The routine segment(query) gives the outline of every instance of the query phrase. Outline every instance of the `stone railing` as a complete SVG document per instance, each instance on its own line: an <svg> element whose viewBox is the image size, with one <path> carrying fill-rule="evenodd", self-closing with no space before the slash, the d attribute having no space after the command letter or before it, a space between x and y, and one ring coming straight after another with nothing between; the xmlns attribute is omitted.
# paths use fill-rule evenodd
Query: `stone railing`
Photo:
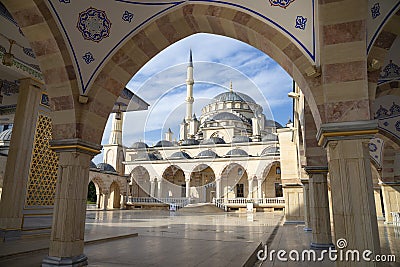
<svg viewBox="0 0 400 267"><path fill-rule="evenodd" d="M285 203L285 199L282 197L279 197L275 198L239 198L223 199L225 198L214 199L213 203L218 207L224 209L225 211L227 206L241 206L245 207L248 203L252 203L256 206L267 207L269 206L274 207L283 207Z"/></svg>
<svg viewBox="0 0 400 267"><path fill-rule="evenodd" d="M190 204L190 198L164 198L144 197L133 197L129 196L128 199L127 203L128 205L137 204L153 204L151 203L158 204L162 204L173 205L180 208Z"/></svg>
<svg viewBox="0 0 400 267"><path fill-rule="evenodd" d="M400 212L391 212L393 220L393 225L398 226L400 226Z"/></svg>

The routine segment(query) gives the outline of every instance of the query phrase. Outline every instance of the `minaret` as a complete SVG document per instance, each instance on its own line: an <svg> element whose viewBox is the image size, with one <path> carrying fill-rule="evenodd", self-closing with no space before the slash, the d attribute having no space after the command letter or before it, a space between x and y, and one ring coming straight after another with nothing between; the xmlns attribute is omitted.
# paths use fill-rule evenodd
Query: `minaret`
<svg viewBox="0 0 400 267"><path fill-rule="evenodd" d="M123 117L123 113L119 111L116 114L115 112L112 122L112 128L109 140L109 144L116 145L122 145L122 133Z"/></svg>
<svg viewBox="0 0 400 267"><path fill-rule="evenodd" d="M190 49L189 65L188 63L187 70L187 77L186 82L187 88L186 107L186 122L190 122L192 120L193 108L193 104L194 100L193 95L193 86L194 82L193 73L193 67L192 52Z"/></svg>

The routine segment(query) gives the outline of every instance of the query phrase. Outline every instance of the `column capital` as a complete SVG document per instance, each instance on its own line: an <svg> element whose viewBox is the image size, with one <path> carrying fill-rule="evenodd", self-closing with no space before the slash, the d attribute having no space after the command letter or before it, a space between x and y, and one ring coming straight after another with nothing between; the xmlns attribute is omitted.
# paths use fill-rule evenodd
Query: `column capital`
<svg viewBox="0 0 400 267"><path fill-rule="evenodd" d="M309 179L307 178L303 178L302 177L301 182L303 185L308 184L309 184Z"/></svg>
<svg viewBox="0 0 400 267"><path fill-rule="evenodd" d="M79 152L91 155L93 156L99 154L102 147L101 145L92 143L81 139L64 139L60 140L51 140L50 143L50 148L55 151L58 152Z"/></svg>
<svg viewBox="0 0 400 267"><path fill-rule="evenodd" d="M329 172L328 166L304 166L304 170L305 170L307 174L311 176L313 174L320 173L325 174Z"/></svg>
<svg viewBox="0 0 400 267"><path fill-rule="evenodd" d="M360 139L372 139L377 132L378 134L378 124L376 120L367 120L363 121L358 121L344 122L330 123L322 124L319 129L316 137L319 145L325 147L326 147L329 141L345 140Z"/></svg>

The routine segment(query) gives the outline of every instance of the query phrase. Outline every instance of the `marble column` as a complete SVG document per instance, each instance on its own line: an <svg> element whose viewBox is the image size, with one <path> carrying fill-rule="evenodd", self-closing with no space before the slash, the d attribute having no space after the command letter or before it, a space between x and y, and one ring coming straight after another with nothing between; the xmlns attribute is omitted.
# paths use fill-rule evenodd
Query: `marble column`
<svg viewBox="0 0 400 267"><path fill-rule="evenodd" d="M52 230L49 247L49 255L43 259L42 266L83 266L87 265L87 257L83 254L87 195L89 178L89 167L92 157L100 151L101 146L88 143L84 141L75 139L76 140L51 141L51 148L56 151L59 157L59 164L54 211L53 218Z"/></svg>
<svg viewBox="0 0 400 267"><path fill-rule="evenodd" d="M260 199L262 198L262 181L263 183L262 179L258 178L257 179L257 198Z"/></svg>
<svg viewBox="0 0 400 267"><path fill-rule="evenodd" d="M250 199L253 198L253 176L249 176L252 178L248 178L248 197L246 197Z"/></svg>
<svg viewBox="0 0 400 267"><path fill-rule="evenodd" d="M96 195L96 207L99 208L100 208L100 202L101 204L100 199L100 193L99 193L97 194Z"/></svg>
<svg viewBox="0 0 400 267"><path fill-rule="evenodd" d="M20 80L18 99L9 151L4 176L0 207L0 239L7 240L20 238L23 221L23 209L25 201L26 191L26 186L29 174L34 136L36 127L35 123L41 97L43 84L35 80L28 78Z"/></svg>
<svg viewBox="0 0 400 267"><path fill-rule="evenodd" d="M353 137L347 136L341 139L336 137L336 140L327 142L327 147L329 163L330 183L332 194L334 231L334 235L337 240L342 239L346 239L348 248L361 250L370 250L375 254L380 254L380 246L375 204L374 201L372 180L369 150L368 151L369 138L361 139L358 135ZM359 263L352 263L345 266L377 266L375 262L362 262L362 265Z"/></svg>
<svg viewBox="0 0 400 267"><path fill-rule="evenodd" d="M103 210L107 210L109 198L108 194L109 196L108 192L104 192L102 196L103 200L102 198L103 202L103 207L102 205Z"/></svg>
<svg viewBox="0 0 400 267"><path fill-rule="evenodd" d="M303 189L304 205L304 219L305 224L304 231L308 232L312 231L311 224L310 208L309 191L309 179L301 179L301 181L303 185Z"/></svg>
<svg viewBox="0 0 400 267"><path fill-rule="evenodd" d="M303 186L299 184L283 184L282 189L283 187L283 193L285 201L285 224L304 224L304 203L303 190Z"/></svg>
<svg viewBox="0 0 400 267"><path fill-rule="evenodd" d="M221 178L217 179L216 180L216 199L222 198L221 197Z"/></svg>
<svg viewBox="0 0 400 267"><path fill-rule="evenodd" d="M190 179L186 179L185 181L186 185L185 190L186 188L186 193L185 191L186 198L190 198Z"/></svg>
<svg viewBox="0 0 400 267"><path fill-rule="evenodd" d="M381 184L382 193L384 206L385 218L385 223L389 224L393 223L393 217L391 213L392 212L399 212L400 210L400 182L386 182Z"/></svg>
<svg viewBox="0 0 400 267"><path fill-rule="evenodd" d="M333 247L332 240L330 222L328 191L327 182L328 166L306 166L305 169L309 176L309 190L310 194L309 199L312 234L311 248L320 249L328 249L329 247Z"/></svg>
<svg viewBox="0 0 400 267"><path fill-rule="evenodd" d="M385 220L385 218L383 214L382 204L381 199L381 187L378 187L374 188L374 197L376 209L376 212L378 220Z"/></svg>
<svg viewBox="0 0 400 267"><path fill-rule="evenodd" d="M157 179L157 187L158 185L157 191L157 195L159 199L162 198L162 181L161 179Z"/></svg>
<svg viewBox="0 0 400 267"><path fill-rule="evenodd" d="M155 197L155 182L156 181L152 180L150 182L150 197Z"/></svg>

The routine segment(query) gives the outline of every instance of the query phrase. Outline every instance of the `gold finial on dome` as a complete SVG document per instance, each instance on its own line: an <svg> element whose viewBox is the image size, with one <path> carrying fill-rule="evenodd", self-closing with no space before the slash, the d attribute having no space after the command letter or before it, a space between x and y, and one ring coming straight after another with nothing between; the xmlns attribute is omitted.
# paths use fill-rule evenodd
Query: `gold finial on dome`
<svg viewBox="0 0 400 267"><path fill-rule="evenodd" d="M231 82L230 80L230 92L233 92L232 80Z"/></svg>

